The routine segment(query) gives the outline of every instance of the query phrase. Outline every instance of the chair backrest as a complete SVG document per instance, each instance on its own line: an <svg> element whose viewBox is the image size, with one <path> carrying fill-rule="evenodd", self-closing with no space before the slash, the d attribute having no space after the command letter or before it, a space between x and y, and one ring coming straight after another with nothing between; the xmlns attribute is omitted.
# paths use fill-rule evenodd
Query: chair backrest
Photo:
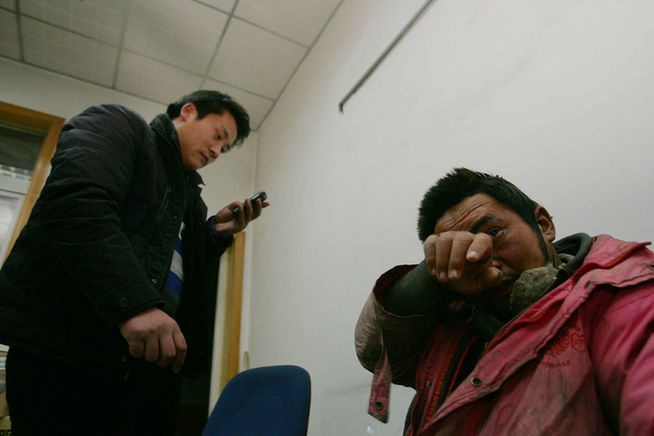
<svg viewBox="0 0 654 436"><path fill-rule="evenodd" d="M223 390L211 414L203 432L203 436L242 436L246 435L259 436L306 436L309 416L311 392L309 375L307 371L297 366L289 365L282 365L249 369L238 374L229 381Z"/></svg>

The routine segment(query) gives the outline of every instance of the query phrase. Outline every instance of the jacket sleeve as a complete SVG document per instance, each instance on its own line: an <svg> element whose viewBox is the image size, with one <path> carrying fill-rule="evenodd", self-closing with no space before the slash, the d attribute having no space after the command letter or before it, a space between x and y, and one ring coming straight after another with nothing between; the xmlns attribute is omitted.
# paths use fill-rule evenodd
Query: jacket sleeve
<svg viewBox="0 0 654 436"><path fill-rule="evenodd" d="M34 219L40 226L52 250L58 257L58 263L90 302L107 326L112 327L146 309L164 304L131 248L128 237L121 229L120 210L131 183L136 163L152 157L144 152L143 143L147 125L141 117L119 106L107 105L90 108L67 123L60 137L56 153L52 161L52 171L42 192Z"/></svg>
<svg viewBox="0 0 654 436"><path fill-rule="evenodd" d="M633 435L654 434L654 346L654 337L652 333L654 326L654 280L650 280L635 286L622 289L612 294L611 301L601 319L596 320L596 325L590 349L597 379L598 391L607 420L620 435ZM648 270L644 264L643 269Z"/></svg>
<svg viewBox="0 0 654 436"><path fill-rule="evenodd" d="M233 242L235 236L231 235L226 236L215 231L215 214L207 220L205 232L206 244L208 248L207 259L207 263L210 263L221 256Z"/></svg>
<svg viewBox="0 0 654 436"><path fill-rule="evenodd" d="M442 307L433 307L424 313L412 315L398 315L390 312L385 306L385 301L390 289L401 279L416 267L415 265L400 265L390 270L381 276L376 283L362 310L355 329L355 346L358 358L363 367L374 373L379 370L387 357L392 377L392 382L412 387L415 382L415 373L423 350L424 342L432 332Z"/></svg>

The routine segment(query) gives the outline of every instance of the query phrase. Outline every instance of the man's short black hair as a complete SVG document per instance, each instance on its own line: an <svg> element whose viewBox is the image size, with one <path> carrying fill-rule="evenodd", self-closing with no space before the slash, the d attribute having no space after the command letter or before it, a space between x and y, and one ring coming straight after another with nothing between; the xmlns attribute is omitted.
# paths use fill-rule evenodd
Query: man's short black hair
<svg viewBox="0 0 654 436"><path fill-rule="evenodd" d="M481 193L486 194L513 210L531 227L538 232L538 226L535 216L535 210L539 205L513 184L501 177L474 171L464 168L456 168L441 179L425 193L419 209L418 228L419 239L424 242L427 237L434 233L436 223L448 210L468 197Z"/></svg>
<svg viewBox="0 0 654 436"><path fill-rule="evenodd" d="M176 118L180 115L181 109L185 104L190 103L194 104L198 113L198 119L201 119L208 114L213 113L220 115L226 110L231 113L235 120L237 125L237 137L232 145L238 145L250 134L249 115L245 109L228 95L217 91L209 90L198 90L181 98L175 102L168 105L167 110L167 115L172 119Z"/></svg>

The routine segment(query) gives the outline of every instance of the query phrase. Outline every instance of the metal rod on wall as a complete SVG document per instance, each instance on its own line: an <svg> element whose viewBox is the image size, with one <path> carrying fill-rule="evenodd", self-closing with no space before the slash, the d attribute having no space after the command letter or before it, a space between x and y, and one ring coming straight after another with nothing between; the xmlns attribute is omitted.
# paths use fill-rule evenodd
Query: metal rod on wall
<svg viewBox="0 0 654 436"><path fill-rule="evenodd" d="M358 90L372 74L384 59L404 36L413 26L434 0L427 0L418 11L398 34L390 44L368 69L364 74L339 103L339 112L343 113L343 107L350 97L358 91Z"/></svg>

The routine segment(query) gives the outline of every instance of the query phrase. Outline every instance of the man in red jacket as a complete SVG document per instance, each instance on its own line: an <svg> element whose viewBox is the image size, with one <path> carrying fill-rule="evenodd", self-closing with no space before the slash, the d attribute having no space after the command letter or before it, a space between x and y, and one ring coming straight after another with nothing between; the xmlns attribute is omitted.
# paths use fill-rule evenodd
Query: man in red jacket
<svg viewBox="0 0 654 436"><path fill-rule="evenodd" d="M356 330L356 349L362 365L374 373L370 413L383 421L387 419L390 381L415 388L417 393L407 418L406 435L497 434L654 434L654 368L651 363L654 353L651 331L654 324L654 254L642 244L622 242L606 236L593 237L580 233L555 242L555 227L548 212L503 178L459 168L439 180L425 195L420 208L418 228L426 259L417 266L400 265L380 277L362 312Z"/></svg>

